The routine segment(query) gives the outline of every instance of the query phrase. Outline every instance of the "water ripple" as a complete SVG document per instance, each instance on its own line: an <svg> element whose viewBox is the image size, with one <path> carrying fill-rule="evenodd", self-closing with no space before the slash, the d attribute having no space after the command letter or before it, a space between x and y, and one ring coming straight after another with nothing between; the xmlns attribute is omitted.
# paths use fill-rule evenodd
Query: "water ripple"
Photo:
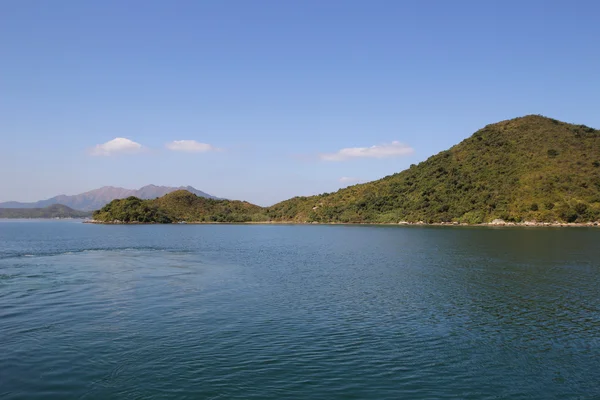
<svg viewBox="0 0 600 400"><path fill-rule="evenodd" d="M8 235L0 231L0 335L0 397L10 399L190 398L243 399L295 398L462 399L600 398L600 300L596 283L600 276L598 232L583 230L392 229L375 227L241 226L147 227L126 228L32 223L21 225ZM555 243L549 254L546 243Z"/></svg>

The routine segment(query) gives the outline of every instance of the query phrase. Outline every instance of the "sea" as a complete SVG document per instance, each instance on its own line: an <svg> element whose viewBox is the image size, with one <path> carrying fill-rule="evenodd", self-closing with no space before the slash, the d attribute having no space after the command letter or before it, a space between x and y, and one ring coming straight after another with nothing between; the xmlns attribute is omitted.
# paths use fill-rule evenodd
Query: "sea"
<svg viewBox="0 0 600 400"><path fill-rule="evenodd" d="M600 228L374 226L360 225L96 225L75 220L0 220L0 399L600 399Z"/></svg>

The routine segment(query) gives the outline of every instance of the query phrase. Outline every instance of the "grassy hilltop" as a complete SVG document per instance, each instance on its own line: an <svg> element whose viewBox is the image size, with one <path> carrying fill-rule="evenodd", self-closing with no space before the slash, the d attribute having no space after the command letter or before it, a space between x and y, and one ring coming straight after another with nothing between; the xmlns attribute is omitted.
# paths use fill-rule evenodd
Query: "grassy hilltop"
<svg viewBox="0 0 600 400"><path fill-rule="evenodd" d="M94 218L100 221L175 222L179 221L214 222L280 221L289 222L396 223L400 221L433 223L448 222L483 223L499 218L507 221L570 222L584 222L600 220L600 131L583 125L575 125L540 116L531 115L488 125L457 145L403 171L376 181L352 186L335 192L309 197L296 197L266 208L239 201L202 199L184 191L175 192L156 200L141 200L134 198L114 201L95 213Z"/></svg>

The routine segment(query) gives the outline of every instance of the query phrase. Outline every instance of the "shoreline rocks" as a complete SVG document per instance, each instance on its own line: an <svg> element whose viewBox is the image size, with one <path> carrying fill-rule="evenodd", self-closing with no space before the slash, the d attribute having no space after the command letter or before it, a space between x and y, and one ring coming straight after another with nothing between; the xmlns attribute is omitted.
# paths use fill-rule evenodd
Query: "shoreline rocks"
<svg viewBox="0 0 600 400"><path fill-rule="evenodd" d="M453 222L427 223L423 221L414 222L402 221L395 223L342 223L338 222L326 223L315 222L278 221L246 222L174 222L171 224L190 224L194 225L229 224L262 225L276 224L287 225L389 225L412 226L437 226L490 227L600 227L600 221L593 221L582 223L544 222L531 221L515 222L508 222L501 219L496 219L490 222L478 224L473 224ZM160 223L127 222L116 220L106 222L94 220L84 220L83 223L106 225L157 225Z"/></svg>

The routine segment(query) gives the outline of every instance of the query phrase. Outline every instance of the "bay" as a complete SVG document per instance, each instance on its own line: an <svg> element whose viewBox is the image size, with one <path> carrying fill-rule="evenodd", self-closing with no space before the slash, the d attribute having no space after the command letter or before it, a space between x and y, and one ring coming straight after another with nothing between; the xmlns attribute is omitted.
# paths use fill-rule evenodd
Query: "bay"
<svg viewBox="0 0 600 400"><path fill-rule="evenodd" d="M600 230L596 228L533 228L263 225L222 225L108 226L83 224L79 221L1 221L0 226L0 399L104 399L108 398L155 399L399 399L497 399L600 398Z"/></svg>

